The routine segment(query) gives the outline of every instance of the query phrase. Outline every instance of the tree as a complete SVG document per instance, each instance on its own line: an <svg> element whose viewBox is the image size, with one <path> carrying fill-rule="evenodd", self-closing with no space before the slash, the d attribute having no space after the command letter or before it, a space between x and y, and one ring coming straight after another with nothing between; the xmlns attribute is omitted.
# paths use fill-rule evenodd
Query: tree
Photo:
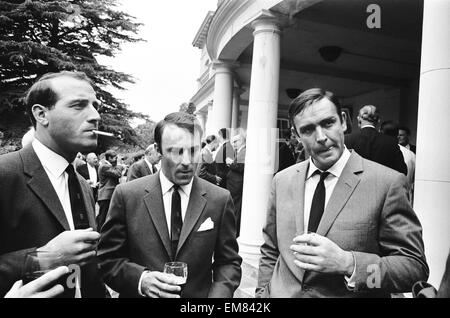
<svg viewBox="0 0 450 318"><path fill-rule="evenodd" d="M154 143L154 129L156 125L155 121L150 120L146 120L143 124L138 125L135 129L136 134L138 135L139 141L139 145L140 145L142 149L146 149L151 143Z"/></svg>
<svg viewBox="0 0 450 318"><path fill-rule="evenodd" d="M191 102L187 103L185 102L180 105L179 111L181 112L185 112L190 114L194 114L196 108L195 104Z"/></svg>
<svg viewBox="0 0 450 318"><path fill-rule="evenodd" d="M135 22L133 17L117 9L117 0L80 0L54 1L48 0L32 1L9 0L0 2L0 130L10 129L12 123L17 126L22 126L26 130L29 123L22 100L24 93L37 78L46 73L67 70L83 71L93 80L95 89L103 106L98 110L102 116L101 129L117 133L120 128L124 142L134 144L138 140L128 121L135 117L147 117L141 114L130 111L124 102L116 98L105 89L109 86L124 90L122 83L133 83L133 78L129 75L99 64L96 58L100 55L112 57L119 52L122 43L141 41L136 35L140 24Z"/></svg>

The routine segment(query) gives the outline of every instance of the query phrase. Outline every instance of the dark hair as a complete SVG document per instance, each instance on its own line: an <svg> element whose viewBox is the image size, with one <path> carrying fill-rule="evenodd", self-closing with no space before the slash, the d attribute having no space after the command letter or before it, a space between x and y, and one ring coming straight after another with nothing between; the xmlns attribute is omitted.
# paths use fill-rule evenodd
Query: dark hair
<svg viewBox="0 0 450 318"><path fill-rule="evenodd" d="M146 156L150 155L153 149L157 149L156 145L153 143L149 145L145 150L144 155Z"/></svg>
<svg viewBox="0 0 450 318"><path fill-rule="evenodd" d="M184 129L188 130L193 136L196 130L198 131L201 137L203 133L202 129L198 121L195 116L184 112L175 112L167 115L163 120L159 121L155 127L154 132L154 138L158 148L158 152L162 153L162 136L164 128L169 124L172 124Z"/></svg>
<svg viewBox="0 0 450 318"><path fill-rule="evenodd" d="M230 136L229 129L227 128L221 128L218 133L219 133L220 136L222 136L222 138L226 140L229 139L229 134Z"/></svg>
<svg viewBox="0 0 450 318"><path fill-rule="evenodd" d="M409 137L411 133L411 132L409 128L406 126L400 126L399 125L398 130L404 130Z"/></svg>
<svg viewBox="0 0 450 318"><path fill-rule="evenodd" d="M384 121L380 126L381 132L386 135L390 136L395 137L397 138L399 130L398 125L394 122L390 120L386 121Z"/></svg>
<svg viewBox="0 0 450 318"><path fill-rule="evenodd" d="M46 73L41 77L31 86L27 92L24 100L26 109L30 118L32 124L35 129L36 127L36 120L33 115L32 111L32 107L37 104L41 105L49 109L53 108L56 103L60 97L54 90L52 85L51 80L63 77L69 77L83 81L85 81L92 85L91 81L84 72L78 72L62 71L57 73Z"/></svg>
<svg viewBox="0 0 450 318"><path fill-rule="evenodd" d="M109 150L105 152L105 159L108 160L113 157L117 156L117 153L113 150Z"/></svg>
<svg viewBox="0 0 450 318"><path fill-rule="evenodd" d="M291 102L289 108L288 112L290 125L294 128L296 136L298 134L296 126L295 128L294 118L306 108L314 103L326 98L335 105L338 116L342 124L343 121L341 108L341 104L337 98L332 92L324 90L320 88L313 88L307 90L302 93Z"/></svg>
<svg viewBox="0 0 450 318"><path fill-rule="evenodd" d="M216 140L216 136L214 135L211 135L207 136L206 140L205 140L207 144L209 144L214 141Z"/></svg>

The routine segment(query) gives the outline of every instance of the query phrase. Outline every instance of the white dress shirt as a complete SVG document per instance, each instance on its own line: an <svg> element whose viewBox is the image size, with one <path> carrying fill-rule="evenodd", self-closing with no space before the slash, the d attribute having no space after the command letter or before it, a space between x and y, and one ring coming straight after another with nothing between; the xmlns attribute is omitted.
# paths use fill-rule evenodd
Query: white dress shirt
<svg viewBox="0 0 450 318"><path fill-rule="evenodd" d="M173 188L174 183L170 182L161 170L159 175L161 186L163 198L164 209L167 223L169 232L169 237L171 234L171 208ZM187 208L191 191L192 189L193 177L190 182L186 185L180 186L180 192L179 190L181 200L181 204L182 220L184 221Z"/></svg>
<svg viewBox="0 0 450 318"><path fill-rule="evenodd" d="M65 170L69 164L67 160L44 145L39 140L35 138L32 143L32 146L44 169L57 195L62 206L71 231L74 230L74 224L72 215L68 185L68 175Z"/></svg>
<svg viewBox="0 0 450 318"><path fill-rule="evenodd" d="M313 161L311 156L309 159L309 167L307 173L305 184L304 214L304 229L306 233L308 227L310 212L313 196L320 179L320 175L316 174L312 175L316 170L320 170L315 166ZM324 183L326 192L325 201L325 209L334 189L341 174L347 162L350 157L350 151L345 147L344 150L339 160L331 167L327 170L330 174L325 178Z"/></svg>
<svg viewBox="0 0 450 318"><path fill-rule="evenodd" d="M89 175L89 180L92 182L91 187L95 188L97 183L97 172L95 167L93 167L88 163L87 162L87 167Z"/></svg>

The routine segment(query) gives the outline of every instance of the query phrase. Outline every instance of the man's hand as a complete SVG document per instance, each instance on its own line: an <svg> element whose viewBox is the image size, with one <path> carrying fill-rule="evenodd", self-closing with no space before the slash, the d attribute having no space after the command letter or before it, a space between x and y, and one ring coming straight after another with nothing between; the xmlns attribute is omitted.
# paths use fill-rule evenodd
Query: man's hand
<svg viewBox="0 0 450 318"><path fill-rule="evenodd" d="M305 270L326 273L340 274L350 276L352 275L354 268L354 262L352 252L342 250L339 246L327 238L314 233L300 235L294 238L294 244L290 247L293 252L296 259L294 263L301 268Z"/></svg>
<svg viewBox="0 0 450 318"><path fill-rule="evenodd" d="M51 240L44 246L38 249L38 251L47 251L61 254L66 265L75 264L82 266L88 262L94 257L96 256L96 250L100 234L91 228L86 229L63 232Z"/></svg>
<svg viewBox="0 0 450 318"><path fill-rule="evenodd" d="M227 165L229 166L233 163L233 159L232 159L229 157L228 156L225 160Z"/></svg>
<svg viewBox="0 0 450 318"><path fill-rule="evenodd" d="M222 178L218 176L214 176L216 177L216 185L218 185L222 182Z"/></svg>
<svg viewBox="0 0 450 318"><path fill-rule="evenodd" d="M64 292L64 287L59 284L53 286L49 288L49 284L50 285L63 276L69 273L68 267L64 266L55 269L28 283L25 286L21 280L16 282L10 290L5 296L5 298L51 298L55 297ZM47 288L50 289L45 290Z"/></svg>
<svg viewBox="0 0 450 318"><path fill-rule="evenodd" d="M155 298L181 298L177 293L181 292L181 287L178 285L176 280L173 275L155 271L147 271L143 273L141 284L141 292L148 297Z"/></svg>

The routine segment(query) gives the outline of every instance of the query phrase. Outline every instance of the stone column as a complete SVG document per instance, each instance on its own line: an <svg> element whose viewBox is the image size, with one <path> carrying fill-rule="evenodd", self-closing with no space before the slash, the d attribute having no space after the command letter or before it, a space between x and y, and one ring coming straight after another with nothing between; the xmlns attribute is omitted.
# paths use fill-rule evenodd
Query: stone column
<svg viewBox="0 0 450 318"><path fill-rule="evenodd" d="M200 111L196 113L196 116L199 121L202 128L204 135L203 133L203 138L207 137L206 136L206 113L202 112L204 111Z"/></svg>
<svg viewBox="0 0 450 318"><path fill-rule="evenodd" d="M220 128L230 128L231 126L233 91L233 64L220 61L216 61L212 64L215 71L215 81L213 103L212 113L210 117L211 125L210 127L215 135Z"/></svg>
<svg viewBox="0 0 450 318"><path fill-rule="evenodd" d="M449 124L450 112L449 102L450 98L449 84L450 80L450 20L448 16L450 9L450 2L442 0L430 1L425 0L424 5L422 43L421 66L419 96L415 187L414 208L420 219L423 227L423 235L427 260L430 268L430 275L429 282L438 288L444 271L450 245L450 166L448 161L450 157L450 128Z"/></svg>
<svg viewBox="0 0 450 318"><path fill-rule="evenodd" d="M205 136L213 134L217 134L217 132L212 131L212 119L211 121L212 115L212 101L208 102L207 111L205 119L206 120L205 125Z"/></svg>
<svg viewBox="0 0 450 318"><path fill-rule="evenodd" d="M251 76L247 130L247 147L244 178L243 196L240 237L239 238L240 252L246 262L257 267L260 254L259 250L263 240L261 231L265 220L267 208L267 200L270 194L271 181L273 176L275 161L275 152L277 134L276 123L278 107L280 60L280 35L281 31L274 16L267 11L252 23L254 30L253 58Z"/></svg>
<svg viewBox="0 0 450 318"><path fill-rule="evenodd" d="M239 122L240 100L240 92L241 92L240 88L236 87L234 89L233 98L232 109L232 113L231 128L234 129L238 128L239 126Z"/></svg>

